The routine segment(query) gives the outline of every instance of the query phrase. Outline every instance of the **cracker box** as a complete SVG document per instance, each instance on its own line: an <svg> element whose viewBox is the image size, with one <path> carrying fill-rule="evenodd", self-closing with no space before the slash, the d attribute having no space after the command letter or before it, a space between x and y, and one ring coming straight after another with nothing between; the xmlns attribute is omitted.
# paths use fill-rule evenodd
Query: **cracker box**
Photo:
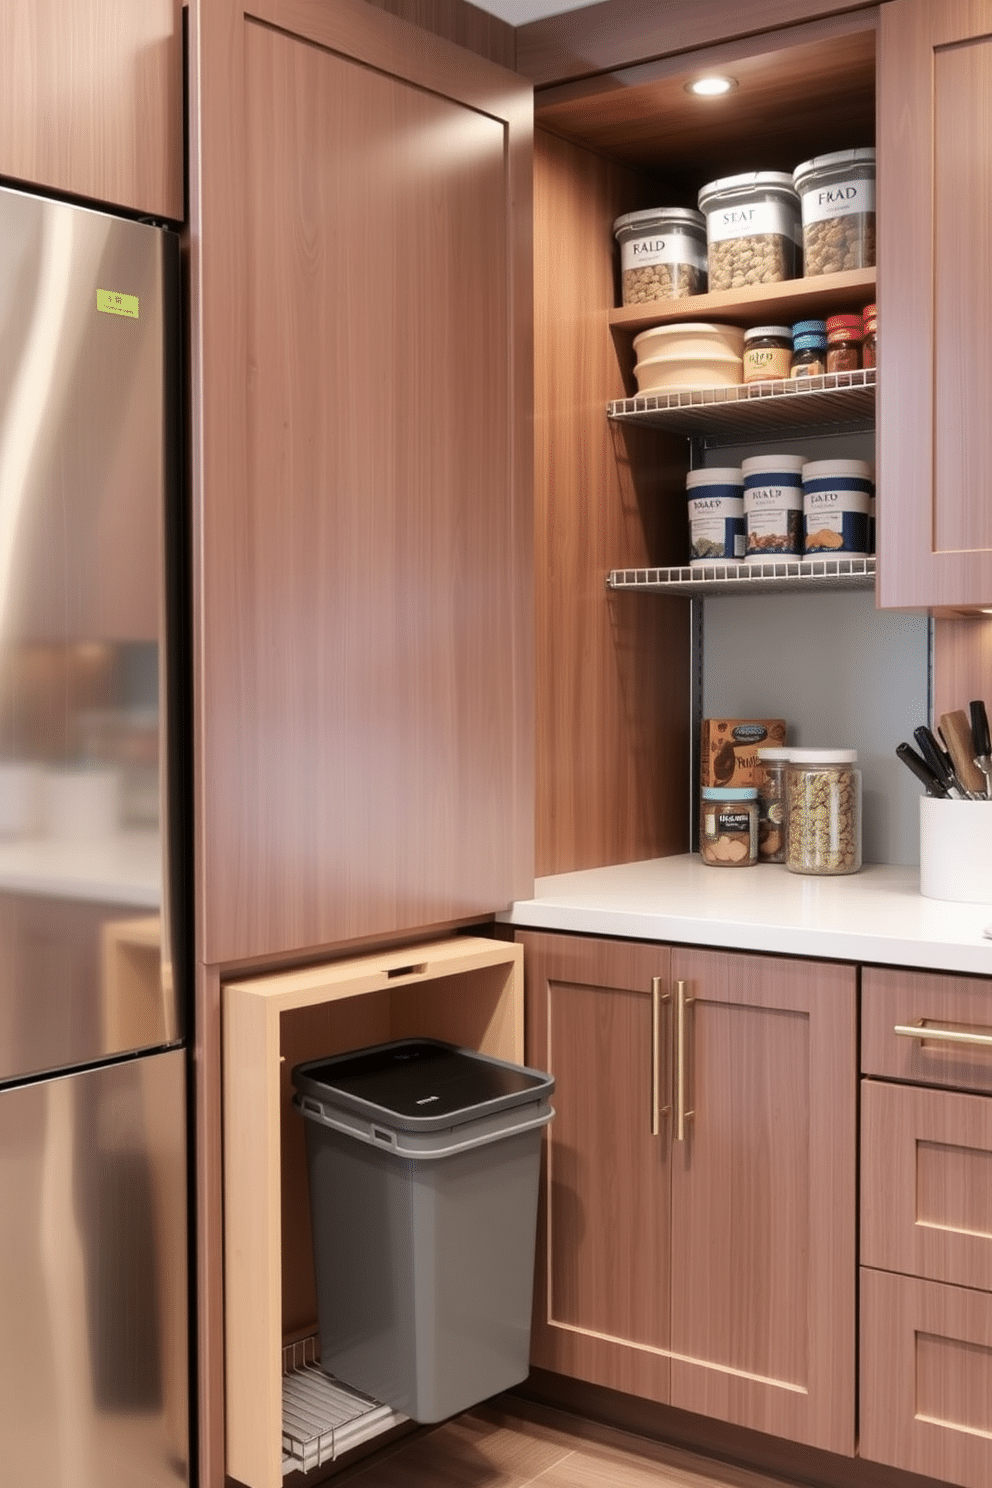
<svg viewBox="0 0 992 1488"><path fill-rule="evenodd" d="M764 747L785 747L786 725L783 719L760 720L748 719L703 719L701 728L700 787L754 786L757 749Z"/></svg>

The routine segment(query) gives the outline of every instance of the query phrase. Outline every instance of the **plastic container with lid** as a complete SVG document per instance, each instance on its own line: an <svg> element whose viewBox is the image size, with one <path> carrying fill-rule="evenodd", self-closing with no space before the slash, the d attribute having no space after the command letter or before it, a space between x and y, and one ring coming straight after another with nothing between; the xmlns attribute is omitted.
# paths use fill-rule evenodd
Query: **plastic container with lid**
<svg viewBox="0 0 992 1488"><path fill-rule="evenodd" d="M871 553L870 506L873 488L873 468L869 462L853 459L829 459L805 463L802 470L804 529L804 556L809 557L865 555Z"/></svg>
<svg viewBox="0 0 992 1488"><path fill-rule="evenodd" d="M857 767L857 751L852 749L793 748L786 771L786 867L794 873L816 875L837 875L855 873L861 866L861 775Z"/></svg>
<svg viewBox="0 0 992 1488"><path fill-rule="evenodd" d="M743 329L738 326L703 322L681 322L650 328L634 337L633 346L637 360L634 369L639 393L703 387L721 387L739 385L742 380Z"/></svg>
<svg viewBox="0 0 992 1488"><path fill-rule="evenodd" d="M687 500L690 529L690 567L742 561L745 549L743 494L743 471L738 467L715 467L690 471L686 477Z"/></svg>
<svg viewBox="0 0 992 1488"><path fill-rule="evenodd" d="M853 371L860 369L863 323L861 314L839 314L826 319L827 346L826 369L828 373Z"/></svg>
<svg viewBox="0 0 992 1488"><path fill-rule="evenodd" d="M743 369L743 382L748 383L787 378L790 370L792 351L792 332L789 326L759 326L748 329L744 336Z"/></svg>
<svg viewBox="0 0 992 1488"><path fill-rule="evenodd" d="M758 837L758 793L756 787L735 786L731 787L705 787L701 788L699 843L700 855L704 863L712 866L745 867L754 865L757 861Z"/></svg>
<svg viewBox="0 0 992 1488"><path fill-rule="evenodd" d="M826 322L822 320L806 320L794 324L792 328L793 342L793 352L790 365L790 377L822 376L826 370L826 355L827 347Z"/></svg>
<svg viewBox="0 0 992 1488"><path fill-rule="evenodd" d="M756 783L758 794L758 857L760 862L780 863L785 861L785 770L791 755L790 749L779 747L764 747L757 750Z"/></svg>
<svg viewBox="0 0 992 1488"><path fill-rule="evenodd" d="M659 208L625 214L614 221L613 230L620 247L622 305L637 304L659 299L680 298L704 292L707 286L706 220L701 212L688 208Z"/></svg>
<svg viewBox="0 0 992 1488"><path fill-rule="evenodd" d="M709 288L711 292L792 279L798 274L802 231L800 201L788 172L758 171L721 178L702 186L697 203L706 217Z"/></svg>
<svg viewBox="0 0 992 1488"><path fill-rule="evenodd" d="M810 276L874 266L876 248L875 149L861 148L825 154L804 162L794 169L792 180L801 200L802 227L805 275Z"/></svg>
<svg viewBox="0 0 992 1488"><path fill-rule="evenodd" d="M742 460L744 483L745 557L746 562L758 562L785 557L801 558L803 539L803 515L802 470L806 461L806 456L790 453L767 453Z"/></svg>

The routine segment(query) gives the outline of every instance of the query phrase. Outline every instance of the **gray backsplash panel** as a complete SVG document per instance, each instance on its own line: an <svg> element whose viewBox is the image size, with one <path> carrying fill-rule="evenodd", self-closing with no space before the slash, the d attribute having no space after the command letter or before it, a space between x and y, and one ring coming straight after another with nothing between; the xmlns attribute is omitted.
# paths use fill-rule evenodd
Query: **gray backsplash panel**
<svg viewBox="0 0 992 1488"><path fill-rule="evenodd" d="M789 744L857 748L863 777L863 861L911 866L919 861L919 785L894 754L900 741L912 742L913 728L929 721L930 629L927 617L875 609L871 592L712 597L702 602L702 709L706 717L784 717Z"/></svg>

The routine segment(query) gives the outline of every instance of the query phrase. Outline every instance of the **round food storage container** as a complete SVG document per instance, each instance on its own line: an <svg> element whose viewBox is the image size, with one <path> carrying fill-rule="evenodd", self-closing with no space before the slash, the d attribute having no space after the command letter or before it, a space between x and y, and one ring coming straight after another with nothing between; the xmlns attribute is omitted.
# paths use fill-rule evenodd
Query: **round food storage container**
<svg viewBox="0 0 992 1488"><path fill-rule="evenodd" d="M701 791L699 839L701 859L710 866L745 867L754 865L757 861L758 821L757 789L753 787L703 787Z"/></svg>
<svg viewBox="0 0 992 1488"><path fill-rule="evenodd" d="M861 773L856 767L857 751L849 749L823 749L793 749L786 770L786 868L795 873L819 875L837 875L857 872L861 865Z"/></svg>
<svg viewBox="0 0 992 1488"><path fill-rule="evenodd" d="M785 326L759 326L750 328L745 333L743 363L743 379L745 384L787 378L790 371L793 344L791 327Z"/></svg>
<svg viewBox="0 0 992 1488"><path fill-rule="evenodd" d="M782 453L769 453L742 460L744 483L745 559L751 563L785 557L798 558L802 555L803 519L802 469L807 462L805 456Z"/></svg>
<svg viewBox="0 0 992 1488"><path fill-rule="evenodd" d="M699 190L698 205L706 217L708 253L708 280L710 292L790 279L797 276L802 229L800 203L790 174L779 172L751 172L712 181Z"/></svg>
<svg viewBox="0 0 992 1488"><path fill-rule="evenodd" d="M757 763L755 771L756 786L758 793L758 857L760 862L782 863L785 859L785 771L792 754L788 748L766 747L757 749Z"/></svg>
<svg viewBox="0 0 992 1488"><path fill-rule="evenodd" d="M743 491L743 473L739 466L692 470L686 477L687 502L690 531L690 567L742 561L745 549Z"/></svg>
<svg viewBox="0 0 992 1488"><path fill-rule="evenodd" d="M637 358L634 371L640 393L678 389L734 386L742 382L743 329L731 325L685 322L655 327L642 332L633 339L633 346Z"/></svg>
<svg viewBox="0 0 992 1488"><path fill-rule="evenodd" d="M802 470L804 529L804 556L809 557L867 555L871 552L870 507L873 486L872 467L868 462L857 460L832 459L805 463Z"/></svg>
<svg viewBox="0 0 992 1488"><path fill-rule="evenodd" d="M620 247L622 304L626 306L660 299L688 297L705 291L707 284L706 264L707 254L705 218L701 212L687 208L660 208L625 214L614 221L614 235Z"/></svg>
<svg viewBox="0 0 992 1488"><path fill-rule="evenodd" d="M876 258L875 149L862 148L836 152L816 157L797 166L793 173L793 182L801 200L805 276L809 276L875 266Z"/></svg>

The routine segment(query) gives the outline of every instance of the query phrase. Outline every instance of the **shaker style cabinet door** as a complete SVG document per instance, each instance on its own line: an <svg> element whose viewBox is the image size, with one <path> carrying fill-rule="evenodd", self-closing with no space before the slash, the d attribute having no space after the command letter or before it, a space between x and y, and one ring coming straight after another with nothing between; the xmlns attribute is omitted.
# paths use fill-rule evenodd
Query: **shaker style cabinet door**
<svg viewBox="0 0 992 1488"><path fill-rule="evenodd" d="M180 223L185 218L182 0L5 0L0 9L0 55L4 60L4 77L0 97L0 175L13 184L84 198L112 207Z"/></svg>
<svg viewBox="0 0 992 1488"><path fill-rule="evenodd" d="M992 0L895 0L881 6L878 87L878 224L881 308L878 402L879 557L878 599L883 608L950 608L992 604L992 507L985 495L992 450L992 363L987 349L992 297L988 265L992 249L992 220L988 212L988 141L992 123Z"/></svg>
<svg viewBox="0 0 992 1488"><path fill-rule="evenodd" d="M533 890L531 524L531 85L360 0L204 0L191 6L193 125L191 177L196 675L200 956L217 963L390 935L484 916Z"/></svg>

